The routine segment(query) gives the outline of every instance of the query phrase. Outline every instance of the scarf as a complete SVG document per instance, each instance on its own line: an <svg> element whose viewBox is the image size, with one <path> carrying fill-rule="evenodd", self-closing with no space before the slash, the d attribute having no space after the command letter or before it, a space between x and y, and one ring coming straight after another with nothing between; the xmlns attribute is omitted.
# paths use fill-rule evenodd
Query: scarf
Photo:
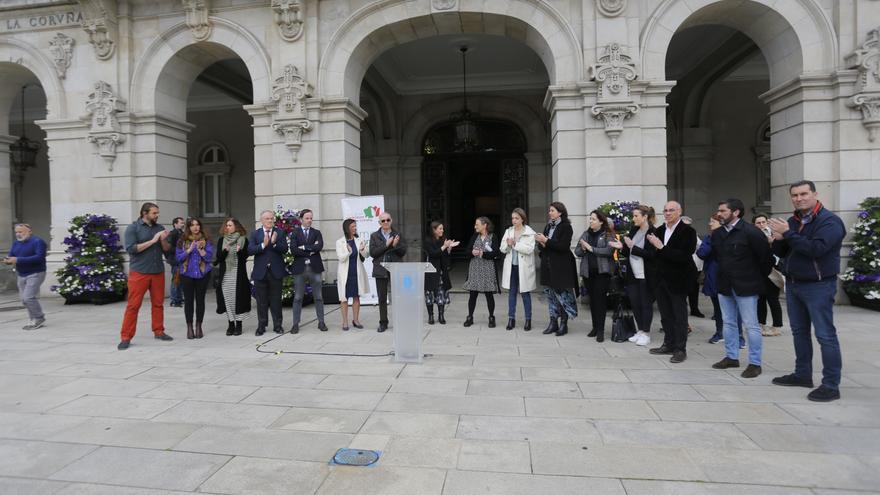
<svg viewBox="0 0 880 495"><path fill-rule="evenodd" d="M225 234L223 239L224 247L231 252L231 247L235 244L240 252L243 248L245 240L239 232L234 232L229 234ZM235 263L237 263L237 251L234 256L226 255L225 263L226 271L228 272L232 270Z"/></svg>
<svg viewBox="0 0 880 495"><path fill-rule="evenodd" d="M549 227L547 236L548 238L552 238L555 230L558 225L560 225L561 221L562 221L562 217L560 217L555 220L550 220L548 224Z"/></svg>
<svg viewBox="0 0 880 495"><path fill-rule="evenodd" d="M200 232L197 239L181 239L180 244L186 252L192 244L203 240L207 242L207 238ZM181 268L180 272L186 273L191 257L188 255L185 260L181 264ZM198 265L200 274L203 274L207 272L205 270L206 266L205 260L200 258L199 264Z"/></svg>
<svg viewBox="0 0 880 495"><path fill-rule="evenodd" d="M823 207L822 203L819 200L809 213L803 214L799 211L794 211L794 217L800 224L798 231L799 234L806 225L813 221L818 213Z"/></svg>

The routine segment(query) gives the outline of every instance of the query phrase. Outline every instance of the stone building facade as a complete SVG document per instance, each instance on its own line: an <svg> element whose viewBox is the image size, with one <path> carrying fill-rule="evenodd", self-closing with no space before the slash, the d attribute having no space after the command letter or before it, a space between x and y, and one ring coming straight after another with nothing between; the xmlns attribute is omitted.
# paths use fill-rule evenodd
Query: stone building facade
<svg viewBox="0 0 880 495"><path fill-rule="evenodd" d="M852 222L860 200L880 189L880 0L6 0L0 4L0 186L0 250L9 247L13 222L26 220L51 241L51 263L60 263L68 220L81 212L102 212L130 222L143 201L158 201L166 223L174 216L201 215L214 229L227 214L251 224L259 211L277 206L314 208L319 226L333 239L342 220L340 198L380 193L408 239L417 244L431 219L444 218L459 238L467 234L475 215L486 215L504 225L511 206L526 206L533 225L542 226L547 203L555 199L567 204L576 230L584 228L589 211L608 200L639 200L659 207L668 198L679 199L701 229L719 198L740 196L753 211L788 212L787 184L804 177L818 182L824 203ZM33 167L21 167L4 151L23 133L42 144Z"/></svg>

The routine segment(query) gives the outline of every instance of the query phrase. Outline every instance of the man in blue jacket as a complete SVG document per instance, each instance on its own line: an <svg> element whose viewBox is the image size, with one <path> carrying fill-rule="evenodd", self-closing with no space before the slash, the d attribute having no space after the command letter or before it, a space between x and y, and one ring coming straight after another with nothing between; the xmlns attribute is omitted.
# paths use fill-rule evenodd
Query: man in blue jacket
<svg viewBox="0 0 880 495"><path fill-rule="evenodd" d="M282 285L286 272L283 255L287 250L287 242L284 232L275 227L275 215L273 211L266 210L261 213L260 218L262 226L251 233L248 245L248 254L254 256L253 268L251 277L255 284L257 304L258 321L257 336L263 335L268 325L268 314L271 307L274 331L279 334L284 333L282 326Z"/></svg>
<svg viewBox="0 0 880 495"><path fill-rule="evenodd" d="M45 322L45 316L38 299L39 299L40 287L45 280L47 267L46 262L47 247L45 241L38 237L33 235L30 225L22 223L15 226L15 239L7 257L3 260L5 264L14 266L17 276L17 283L22 303L27 309L30 321L27 325L23 326L23 330L34 330L43 326Z"/></svg>
<svg viewBox="0 0 880 495"><path fill-rule="evenodd" d="M790 185L790 194L795 210L794 215L786 221L778 218L771 219L769 223L773 233L772 251L782 259L781 265L786 277L786 298L789 318L793 336L796 358L794 373L772 379L775 385L813 387L812 370L813 349L810 328L812 322L821 351L823 367L822 384L806 396L811 401L829 402L840 398L839 388L842 366L842 360L839 343L833 321L833 305L837 289L837 278L840 268L840 251L846 232L844 224L839 217L824 207L819 200L815 185L812 181L804 180Z"/></svg>

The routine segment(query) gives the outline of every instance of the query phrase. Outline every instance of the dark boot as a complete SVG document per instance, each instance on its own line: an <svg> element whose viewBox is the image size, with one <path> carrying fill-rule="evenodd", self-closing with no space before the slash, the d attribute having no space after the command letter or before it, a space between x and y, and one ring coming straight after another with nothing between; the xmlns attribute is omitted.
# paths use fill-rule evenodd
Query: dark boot
<svg viewBox="0 0 880 495"><path fill-rule="evenodd" d="M533 328L532 327L531 319L526 319L525 322L524 327L524 331L529 331Z"/></svg>
<svg viewBox="0 0 880 495"><path fill-rule="evenodd" d="M588 337L593 338L591 337L596 337L598 332L597 331L594 327L588 334Z"/></svg>
<svg viewBox="0 0 880 495"><path fill-rule="evenodd" d="M444 312L445 314L445 305L438 305L438 322L445 325L446 323L445 317Z"/></svg>
<svg viewBox="0 0 880 495"><path fill-rule="evenodd" d="M464 327L469 327L473 325L473 319L472 315L468 315L466 318L465 322L463 324Z"/></svg>
<svg viewBox="0 0 880 495"><path fill-rule="evenodd" d="M194 334L193 325L190 321L187 324L187 339L195 339Z"/></svg>
<svg viewBox="0 0 880 495"><path fill-rule="evenodd" d="M430 325L434 325L435 323L433 309L433 305L428 303L427 307L429 319L428 317L428 324Z"/></svg>
<svg viewBox="0 0 880 495"><path fill-rule="evenodd" d="M198 339L204 338L203 337L202 322L196 322L195 331L195 338Z"/></svg>
<svg viewBox="0 0 880 495"><path fill-rule="evenodd" d="M601 331L597 332L596 341L599 342L604 342L605 333L603 328Z"/></svg>
<svg viewBox="0 0 880 495"><path fill-rule="evenodd" d="M494 328L496 325L496 321L494 316L492 315L493 316L489 316L488 327L490 328Z"/></svg>
<svg viewBox="0 0 880 495"><path fill-rule="evenodd" d="M236 321L235 324L235 328L234 335L238 336L242 335L242 322L240 321Z"/></svg>
<svg viewBox="0 0 880 495"><path fill-rule="evenodd" d="M568 318L567 316L563 316L560 320L559 330L556 332L556 336L562 336L567 334L568 330L567 326Z"/></svg>
<svg viewBox="0 0 880 495"><path fill-rule="evenodd" d="M559 329L557 321L557 318L550 318L550 322L548 326L542 333L545 335L551 334L555 334Z"/></svg>
<svg viewBox="0 0 880 495"><path fill-rule="evenodd" d="M230 336L234 335L235 329L235 322L229 320L226 332L226 336Z"/></svg>
<svg viewBox="0 0 880 495"><path fill-rule="evenodd" d="M506 328L506 330L510 330L514 329L515 325L515 319L513 318L509 318L508 321Z"/></svg>

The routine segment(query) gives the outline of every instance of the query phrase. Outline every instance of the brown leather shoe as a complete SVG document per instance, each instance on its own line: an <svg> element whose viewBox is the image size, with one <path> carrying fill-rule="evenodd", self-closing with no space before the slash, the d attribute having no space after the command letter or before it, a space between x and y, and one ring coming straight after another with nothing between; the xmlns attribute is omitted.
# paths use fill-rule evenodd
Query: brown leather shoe
<svg viewBox="0 0 880 495"><path fill-rule="evenodd" d="M741 375L744 378L754 378L758 376L762 373L762 367L757 365L749 364L746 368Z"/></svg>
<svg viewBox="0 0 880 495"><path fill-rule="evenodd" d="M720 361L713 364L711 368L716 369L739 368L740 366L739 360L733 359L725 357Z"/></svg>

